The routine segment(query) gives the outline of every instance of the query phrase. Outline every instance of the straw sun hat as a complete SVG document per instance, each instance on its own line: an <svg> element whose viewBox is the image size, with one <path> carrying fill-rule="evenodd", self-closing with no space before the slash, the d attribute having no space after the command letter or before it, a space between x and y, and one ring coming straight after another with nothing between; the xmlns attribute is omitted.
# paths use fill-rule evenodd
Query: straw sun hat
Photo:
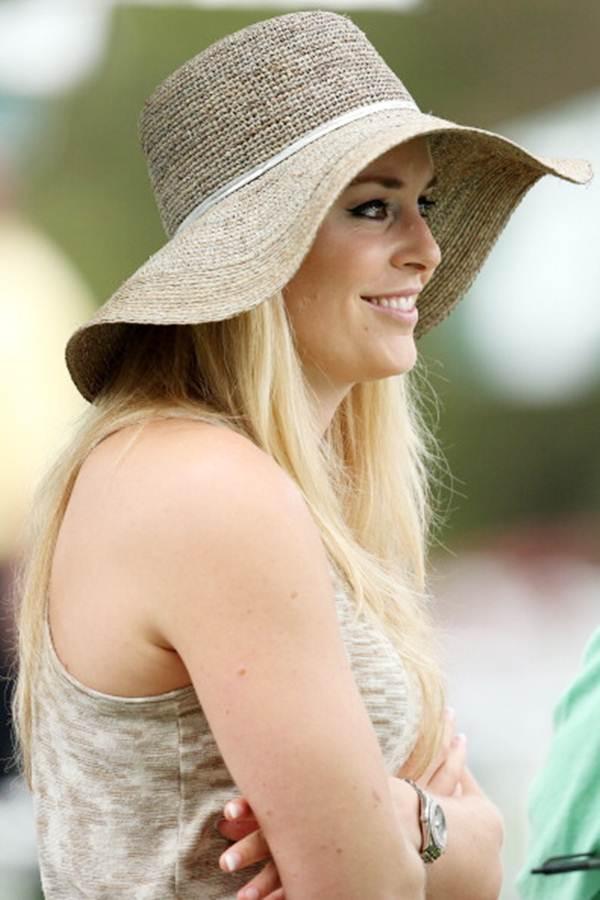
<svg viewBox="0 0 600 900"><path fill-rule="evenodd" d="M427 220L442 252L442 263L419 297L419 320L415 335L423 334L446 317L470 285L514 208L529 188L546 173L580 184L591 179L591 166L585 161L537 157L507 139L481 129L465 127L420 111L406 88L350 18L328 11L305 11L278 16L252 25L218 40L172 73L146 101L140 119L140 137L167 240L68 341L65 358L72 378L82 395L92 402L136 335L128 323L178 324L222 320L259 305L285 286L301 264L329 207L348 183L367 164L396 145L427 134L437 177L436 203Z"/></svg>

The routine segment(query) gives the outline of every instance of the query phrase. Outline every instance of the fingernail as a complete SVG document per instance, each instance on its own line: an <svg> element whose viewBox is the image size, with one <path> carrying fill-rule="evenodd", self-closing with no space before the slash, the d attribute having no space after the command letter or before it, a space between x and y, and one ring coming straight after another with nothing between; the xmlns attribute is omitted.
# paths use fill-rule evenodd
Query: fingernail
<svg viewBox="0 0 600 900"><path fill-rule="evenodd" d="M456 715L455 709L451 706L447 706L446 709L447 714L450 719L454 719Z"/></svg>
<svg viewBox="0 0 600 900"><path fill-rule="evenodd" d="M237 869L241 861L239 854L234 851L229 851L220 858L223 864L228 872L232 872Z"/></svg>
<svg viewBox="0 0 600 900"><path fill-rule="evenodd" d="M245 889L241 895L244 900L258 900L259 896L259 892L257 888L252 886Z"/></svg>
<svg viewBox="0 0 600 900"><path fill-rule="evenodd" d="M458 746L459 743L466 743L466 735L463 733L458 733L453 737L452 744L454 746Z"/></svg>
<svg viewBox="0 0 600 900"><path fill-rule="evenodd" d="M225 806L224 811L226 816L230 819L234 819L239 818L242 814L243 810L240 804L234 801L229 801Z"/></svg>

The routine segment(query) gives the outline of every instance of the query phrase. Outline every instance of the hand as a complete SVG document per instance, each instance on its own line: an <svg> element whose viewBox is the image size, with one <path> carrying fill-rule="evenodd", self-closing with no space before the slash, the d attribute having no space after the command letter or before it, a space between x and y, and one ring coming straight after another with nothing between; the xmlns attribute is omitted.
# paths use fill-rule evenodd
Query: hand
<svg viewBox="0 0 600 900"><path fill-rule="evenodd" d="M437 755L422 775L417 778L413 778L411 758L407 760L396 774L396 778L408 778L412 777L421 788L440 797L461 796L463 789L463 778L466 771L466 736L462 734L455 734L455 712L450 708L446 708L444 733L441 745Z"/></svg>
<svg viewBox="0 0 600 900"><path fill-rule="evenodd" d="M441 799L444 810L450 797L462 797L467 782L471 790L471 781L465 781L468 777L466 766L466 739L464 735L455 735L455 715L453 709L447 708L445 712L444 731L440 748L435 758L419 777L415 777L413 760L409 758L390 781L390 785L395 807L403 832L419 853L422 843L422 837L419 819L419 805L416 793L403 779L410 778L425 791Z"/></svg>
<svg viewBox="0 0 600 900"><path fill-rule="evenodd" d="M277 869L271 857L269 848L250 806L244 797L237 797L225 804L224 811L225 818L216 823L220 834L235 843L235 847L231 847L220 857L220 865L226 871L230 871L225 862L225 857L232 851L239 855L239 863L236 867L236 871L265 859L269 860L261 871L238 892L237 897L242 900L286 900Z"/></svg>

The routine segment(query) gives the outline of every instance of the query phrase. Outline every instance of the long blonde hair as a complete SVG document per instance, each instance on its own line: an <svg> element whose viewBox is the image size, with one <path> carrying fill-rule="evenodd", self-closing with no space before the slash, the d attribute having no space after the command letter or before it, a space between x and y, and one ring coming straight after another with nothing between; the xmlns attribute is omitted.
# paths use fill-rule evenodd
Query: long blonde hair
<svg viewBox="0 0 600 900"><path fill-rule="evenodd" d="M297 483L318 526L329 558L360 609L377 617L400 652L407 668L420 684L423 701L422 727L411 761L411 774L418 776L434 756L441 737L443 693L435 634L430 617L425 575L427 538L431 523L430 474L438 456L411 395L410 376L399 376L354 385L341 403L323 437L316 422L315 405L303 374L293 331L280 291L268 302L228 320L194 325L131 325L126 353L92 406L82 414L75 431L37 486L28 522L24 554L16 578L18 670L13 709L22 770L30 782L36 671L40 652L53 555L61 523L82 463L97 443L120 428L138 424L133 440L149 419L178 416L209 421L243 434L272 456Z"/></svg>

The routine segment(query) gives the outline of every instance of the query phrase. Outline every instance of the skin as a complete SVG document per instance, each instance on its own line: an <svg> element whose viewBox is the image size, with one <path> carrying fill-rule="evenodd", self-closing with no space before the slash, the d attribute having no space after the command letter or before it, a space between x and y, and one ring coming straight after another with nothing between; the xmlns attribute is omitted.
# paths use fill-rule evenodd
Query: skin
<svg viewBox="0 0 600 900"><path fill-rule="evenodd" d="M442 258L427 222L427 208L431 200L430 183L435 177L426 139L417 139L394 148L373 161L360 173L361 183L347 186L331 206L301 267L283 291L286 308L296 334L304 373L313 392L323 433L327 428L339 404L354 384L409 372L416 362L415 322L404 322L378 312L361 298L407 291L417 294L428 284ZM466 767L466 736L454 734L454 714L447 712L443 744L438 755L417 783L442 800L454 846L428 870L427 897L467 900L464 875L477 886L473 898L495 898L500 888L499 851L503 838L501 818ZM266 859L264 869L238 893L239 900L283 900L284 896L277 870L248 802L241 796L226 804L219 832L236 845L229 848L239 855L238 869ZM409 772L409 765L389 779L398 814L402 819L406 834L417 851L421 844L416 793L402 778ZM464 863L479 840L480 857L467 870ZM402 184L392 187L374 183L370 178L396 179ZM224 852L219 865L228 872Z"/></svg>
<svg viewBox="0 0 600 900"><path fill-rule="evenodd" d="M498 897L501 887L502 875L499 855L503 840L503 825L499 813L483 792L467 767L465 734L455 734L455 713L449 707L445 714L444 736L438 755L416 783L441 802L448 822L449 842L446 854L427 868L426 900L491 900ZM224 856L234 850L239 856L238 870L265 859L265 867L237 893L238 900L286 900L274 861L250 806L244 797L234 797L224 805L224 817L218 824L219 833L234 844L220 858L221 869L227 871ZM390 785L398 813L408 838L418 851L421 844L416 796L411 786L402 780L410 772L410 759L394 776L390 776Z"/></svg>
<svg viewBox="0 0 600 900"><path fill-rule="evenodd" d="M402 182L402 187L393 188L370 182L347 186L332 205L318 231L314 243L299 269L283 291L284 301L296 335L305 376L316 397L319 418L324 432L343 398L355 383L389 377L407 372L414 366L417 356L414 335L415 324L402 322L380 312L361 299L408 290L420 292L433 275L441 260L440 250L431 233L426 218L432 192L426 188L435 174L426 139L419 138L396 147L379 157L361 171L360 179L368 176L394 178Z"/></svg>

